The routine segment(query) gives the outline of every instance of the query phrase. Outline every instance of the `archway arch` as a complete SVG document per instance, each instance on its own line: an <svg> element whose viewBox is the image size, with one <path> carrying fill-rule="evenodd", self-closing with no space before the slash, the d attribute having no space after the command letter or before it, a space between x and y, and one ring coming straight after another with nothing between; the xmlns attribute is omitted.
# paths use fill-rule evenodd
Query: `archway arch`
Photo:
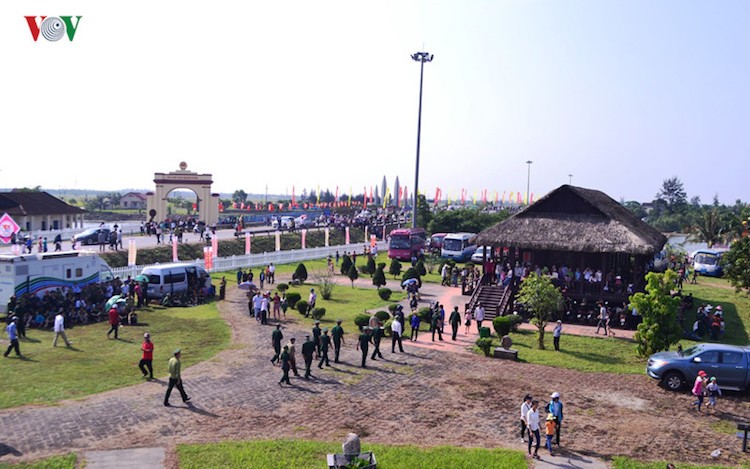
<svg viewBox="0 0 750 469"><path fill-rule="evenodd" d="M208 225L212 225L218 223L218 211L219 195L211 192L212 174L200 174L187 170L186 162L181 162L179 170L168 173L154 173L155 191L147 193L147 203L149 220L160 221L167 217L167 196L175 190L184 189L190 190L196 194L196 199L198 217Z"/></svg>

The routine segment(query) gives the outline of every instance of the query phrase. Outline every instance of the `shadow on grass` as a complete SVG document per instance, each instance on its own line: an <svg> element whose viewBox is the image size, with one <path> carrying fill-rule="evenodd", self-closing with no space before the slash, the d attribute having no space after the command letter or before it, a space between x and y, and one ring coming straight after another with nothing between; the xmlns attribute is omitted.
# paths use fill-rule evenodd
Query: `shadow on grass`
<svg viewBox="0 0 750 469"><path fill-rule="evenodd" d="M614 357L610 355L604 355L596 353L588 352L579 352L575 351L567 350L561 347L560 353L570 355L574 357L584 361L588 361L605 364L623 364L627 363L623 359L618 357Z"/></svg>

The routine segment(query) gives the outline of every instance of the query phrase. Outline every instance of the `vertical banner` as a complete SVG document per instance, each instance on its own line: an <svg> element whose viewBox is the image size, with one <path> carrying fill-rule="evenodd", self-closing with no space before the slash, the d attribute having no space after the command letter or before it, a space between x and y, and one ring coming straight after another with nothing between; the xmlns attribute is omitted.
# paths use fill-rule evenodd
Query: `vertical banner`
<svg viewBox="0 0 750 469"><path fill-rule="evenodd" d="M137 256L137 252L136 243L135 239L129 239L128 248L128 266L133 266L137 265L136 260Z"/></svg>
<svg viewBox="0 0 750 469"><path fill-rule="evenodd" d="M212 256L214 259L218 257L218 236L214 236L211 240L212 246L211 245L212 251Z"/></svg>
<svg viewBox="0 0 750 469"><path fill-rule="evenodd" d="M350 244L350 231L349 226L346 226L345 229L345 244Z"/></svg>
<svg viewBox="0 0 750 469"><path fill-rule="evenodd" d="M328 247L329 245L329 240L330 232L329 227L325 227L324 231L325 235L325 247Z"/></svg>
<svg viewBox="0 0 750 469"><path fill-rule="evenodd" d="M301 232L301 247L302 249L306 249L306 239L307 231L306 229L302 229Z"/></svg>
<svg viewBox="0 0 750 469"><path fill-rule="evenodd" d="M176 235L172 240L172 260L173 262L177 262L179 260L178 255L178 241Z"/></svg>
<svg viewBox="0 0 750 469"><path fill-rule="evenodd" d="M376 235L372 234L371 236L370 234L370 245L371 249L375 247L377 243L377 240Z"/></svg>
<svg viewBox="0 0 750 469"><path fill-rule="evenodd" d="M368 227L366 224L364 227L364 241L365 245L367 243L369 238L368 233Z"/></svg>
<svg viewBox="0 0 750 469"><path fill-rule="evenodd" d="M277 252L281 250L281 245L280 238L281 232L277 230L275 233L275 251L277 251Z"/></svg>
<svg viewBox="0 0 750 469"><path fill-rule="evenodd" d="M208 270L212 269L213 265L212 247L206 246L204 248L204 265L206 270Z"/></svg>
<svg viewBox="0 0 750 469"><path fill-rule="evenodd" d="M247 232L245 234L245 254L247 255L251 253L251 243L250 234L251 233Z"/></svg>

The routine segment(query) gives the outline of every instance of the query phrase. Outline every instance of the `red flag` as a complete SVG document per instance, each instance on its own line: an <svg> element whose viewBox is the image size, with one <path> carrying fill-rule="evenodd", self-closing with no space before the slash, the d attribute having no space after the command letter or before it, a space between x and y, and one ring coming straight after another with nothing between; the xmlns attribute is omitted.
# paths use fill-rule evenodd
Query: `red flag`
<svg viewBox="0 0 750 469"><path fill-rule="evenodd" d="M223 212L224 210L223 204L220 201L218 204L218 208L219 212Z"/></svg>

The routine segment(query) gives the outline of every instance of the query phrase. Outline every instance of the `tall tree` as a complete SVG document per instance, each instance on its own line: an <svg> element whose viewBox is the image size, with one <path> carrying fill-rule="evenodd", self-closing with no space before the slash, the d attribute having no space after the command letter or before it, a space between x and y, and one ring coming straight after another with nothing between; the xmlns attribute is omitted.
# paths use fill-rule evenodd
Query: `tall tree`
<svg viewBox="0 0 750 469"><path fill-rule="evenodd" d="M422 194L417 195L417 226L427 227L432 218L432 214L431 212L425 196Z"/></svg>
<svg viewBox="0 0 750 469"><path fill-rule="evenodd" d="M723 220L722 214L717 207L702 209L696 216L690 230L694 239L702 242L706 242L709 248L712 248L714 244L721 242L723 239L723 234L726 225Z"/></svg>
<svg viewBox="0 0 750 469"><path fill-rule="evenodd" d="M238 189L240 190L235 190L232 196L232 201L237 203L240 204L246 202L247 198L247 194L244 190Z"/></svg>
<svg viewBox="0 0 750 469"><path fill-rule="evenodd" d="M664 180L661 188L655 197L665 200L670 211L674 211L675 209L685 205L687 202L687 195L684 189L684 185L676 175L674 177Z"/></svg>
<svg viewBox="0 0 750 469"><path fill-rule="evenodd" d="M744 236L732 244L730 250L724 255L722 260L725 264L725 270L724 275L735 288L737 292L744 290L750 292L750 237Z"/></svg>
<svg viewBox="0 0 750 469"><path fill-rule="evenodd" d="M638 325L634 338L637 345L636 349L639 356L647 356L660 351L669 350L670 346L676 344L682 336L682 330L677 320L677 312L680 300L676 297L672 297L671 292L678 275L671 269L662 274L651 272L646 275L647 284L644 293L639 292L630 297L630 302L644 320Z"/></svg>
<svg viewBox="0 0 750 469"><path fill-rule="evenodd" d="M556 286L554 286L549 278L545 276L540 276L535 273L531 273L522 283L518 294L517 301L524 304L532 313L532 321L538 329L538 349L545 350L544 339L545 328L553 313L558 310L563 301L562 295Z"/></svg>

